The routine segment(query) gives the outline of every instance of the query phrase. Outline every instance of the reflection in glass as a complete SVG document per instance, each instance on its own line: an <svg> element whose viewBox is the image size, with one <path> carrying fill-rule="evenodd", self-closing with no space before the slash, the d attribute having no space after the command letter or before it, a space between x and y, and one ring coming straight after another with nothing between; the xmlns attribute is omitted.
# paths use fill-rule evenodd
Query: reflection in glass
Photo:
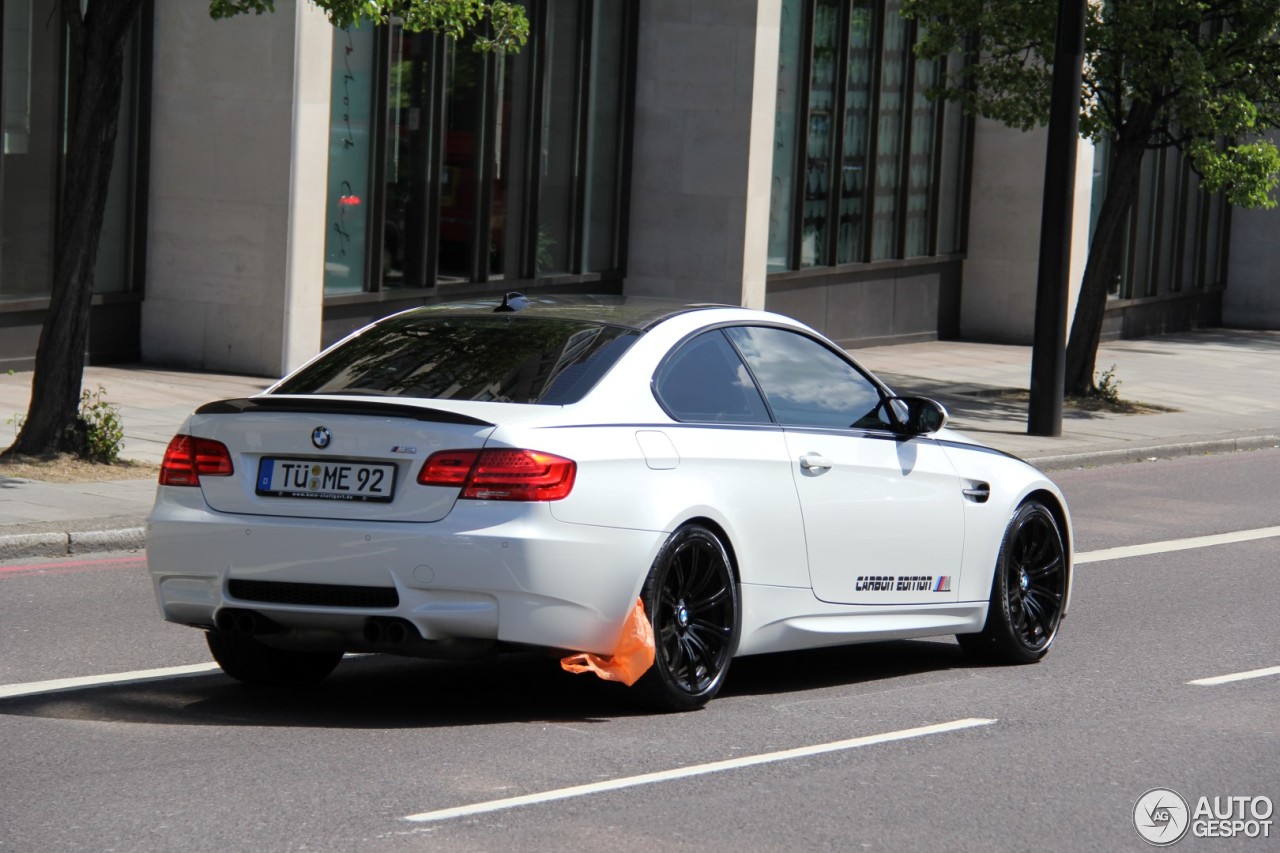
<svg viewBox="0 0 1280 853"><path fill-rule="evenodd" d="M390 54L388 96L386 169L382 250L382 271L384 288L427 287L424 253L425 245L428 165L431 143L429 128L431 85L431 36L404 32L397 23L389 28Z"/></svg>
<svg viewBox="0 0 1280 853"><path fill-rule="evenodd" d="M134 145L135 87L132 82L138 73L136 39L132 34L126 41L124 52L124 67L125 79L118 118L118 128L105 211L95 265L93 293L121 293L131 290L129 278L132 230L131 195L130 185L135 180Z"/></svg>
<svg viewBox="0 0 1280 853"><path fill-rule="evenodd" d="M908 67L912 60L909 41L909 26L899 13L901 5L900 0L888 0L885 5L881 86L879 96L879 116L876 147L874 205L872 232L871 261L895 258L898 236L898 220L897 198L900 181L900 167Z"/></svg>
<svg viewBox="0 0 1280 853"><path fill-rule="evenodd" d="M604 0L594 5L592 45L590 99L588 121L591 131L587 170L586 272L607 271L616 268L614 231L618 195L619 137L623 108L624 51L619 48L623 45L625 5L614 0Z"/></svg>
<svg viewBox="0 0 1280 853"><path fill-rule="evenodd" d="M951 254L962 250L962 230L964 194L964 173L967 125L961 105L955 101L947 101L942 106L943 126L939 196L937 250L938 254ZM954 53L948 60L952 69L957 68L964 58Z"/></svg>
<svg viewBox="0 0 1280 853"><path fill-rule="evenodd" d="M1151 295L1153 282L1151 261L1157 222L1156 206L1158 185L1157 177L1158 157L1149 154L1143 158L1141 169L1141 181L1135 210L1136 240L1132 249L1132 257L1129 268L1130 275L1124 294L1130 298Z"/></svg>
<svg viewBox="0 0 1280 853"><path fill-rule="evenodd" d="M450 318L423 317L418 313L406 313L383 321L321 356L278 387L274 394L358 394L563 405L579 401L637 339L638 332L620 327L566 320L526 319L515 323L501 316Z"/></svg>
<svg viewBox="0 0 1280 853"><path fill-rule="evenodd" d="M657 395L669 412L678 420L709 423L770 423L770 417L758 389L738 355L719 330L703 334L682 346L663 366L656 380Z"/></svg>
<svg viewBox="0 0 1280 853"><path fill-rule="evenodd" d="M841 429L853 426L883 427L880 390L848 362L818 342L797 333L777 328L753 327L734 327L727 332L760 384L776 420L784 425L824 427Z"/></svg>
<svg viewBox="0 0 1280 853"><path fill-rule="evenodd" d="M460 45L452 39L445 39L446 63L445 126L444 157L440 177L439 251L438 272L440 282L469 281L472 277L472 248L475 237L479 204L479 173L480 163L478 147L481 136L485 102L483 92L483 55L472 50L469 44Z"/></svg>
<svg viewBox="0 0 1280 853"><path fill-rule="evenodd" d="M550 3L545 7L548 15L547 40L543 50L549 64L544 73L543 102L543 119L541 131L536 266L538 275L572 271L573 202L575 133L577 126L574 110L579 60L578 41L579 19L576 4Z"/></svg>
<svg viewBox="0 0 1280 853"><path fill-rule="evenodd" d="M800 108L802 72L801 53L804 31L803 15L805 4L802 0L783 0L780 24L781 28L772 176L770 191L770 209L768 255L768 271L777 271L790 269L790 248L793 224L794 173L796 158L797 114Z"/></svg>
<svg viewBox="0 0 1280 853"><path fill-rule="evenodd" d="M30 0L3 3L3 136L4 156L3 215L3 266L0 272L0 299L17 299L49 296L52 284L59 146L59 27L42 25L49 11L33 6Z"/></svg>
<svg viewBox="0 0 1280 853"><path fill-rule="evenodd" d="M808 124L806 142L805 179L801 250L801 268L825 263L829 238L828 215L831 184L832 137L834 133L836 76L839 53L839 28L840 12L837 0L817 0L814 12L813 46L808 106Z"/></svg>
<svg viewBox="0 0 1280 853"><path fill-rule="evenodd" d="M849 46L845 101L843 149L841 163L838 250L837 263L864 261L865 212L867 189L868 155L870 148L870 121L872 69L876 31L875 9L871 0L858 0L850 11L848 34Z"/></svg>
<svg viewBox="0 0 1280 853"><path fill-rule="evenodd" d="M937 83L938 65L936 61L916 60L915 65L915 77L913 85L907 195L905 257L914 257L931 254L931 192L935 182L934 158L935 125L938 106L926 93Z"/></svg>
<svg viewBox="0 0 1280 853"><path fill-rule="evenodd" d="M369 190L371 110L375 42L372 26L357 29L335 31L333 45L329 159L326 208L325 279L324 288L326 295L363 291L366 253L367 212L370 200Z"/></svg>
<svg viewBox="0 0 1280 853"><path fill-rule="evenodd" d="M504 273L507 236L508 197L510 178L511 125L513 87L512 83L513 59L505 54L495 54L490 61L490 71L494 77L493 141L489 153L489 221L487 250L489 279L501 279Z"/></svg>
<svg viewBox="0 0 1280 853"><path fill-rule="evenodd" d="M461 43L438 35L410 34L394 21L383 30L334 31L325 293L330 295L583 272L620 273L623 170L628 142L625 133L633 0L552 0L527 4L534 40L517 54L476 53L469 38ZM370 118L372 95L385 74L385 113ZM370 157L369 131L385 129ZM379 223L381 233L366 238L366 228ZM382 271L377 281L365 278L374 269Z"/></svg>

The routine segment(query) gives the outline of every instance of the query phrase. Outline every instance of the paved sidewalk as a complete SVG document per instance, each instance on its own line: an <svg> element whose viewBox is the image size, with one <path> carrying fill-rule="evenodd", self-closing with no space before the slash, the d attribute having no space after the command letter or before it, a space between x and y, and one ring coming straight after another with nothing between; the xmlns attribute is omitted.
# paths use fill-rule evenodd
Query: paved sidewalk
<svg viewBox="0 0 1280 853"><path fill-rule="evenodd" d="M939 342L852 350L854 357L889 383L896 391L935 397L949 409L953 426L993 446L1022 457L1045 470L1051 470L1167 456L1275 446L1280 438L1280 332L1215 329L1103 344L1099 350L1096 364L1099 372L1114 366L1121 399L1173 408L1170 412L1131 415L1065 410L1061 437L1051 438L1026 435L1027 402L1002 399L1010 391L1025 391L1029 388L1031 347L951 342Z"/></svg>
<svg viewBox="0 0 1280 853"><path fill-rule="evenodd" d="M113 550L139 549L143 546L145 518L153 503L156 485L154 477L87 483L51 483L8 477L0 472L0 559L34 556L61 556ZM126 434L121 458L158 465L169 442L189 413L200 405L211 400L247 396L262 391L272 383L272 379L127 366L123 367L86 367L82 387L94 391L105 388L105 401L119 407ZM16 435L13 425L4 423L28 409L32 373L0 374L0 447L8 446Z"/></svg>
<svg viewBox="0 0 1280 853"><path fill-rule="evenodd" d="M1066 411L1061 438L1026 436L1026 402L1013 396L1029 386L1031 347L952 342L937 342L853 350L854 357L889 383L899 394L923 394L940 400L952 415L952 426L1048 470L1175 456L1280 446L1280 332L1209 330L1107 344L1099 349L1098 369L1115 365L1121 398L1173 408L1170 412L1128 415ZM156 483L151 478L94 483L56 484L0 476L0 559L33 556L55 556L142 547L146 515L151 507ZM106 389L106 400L119 406L126 431L124 458L158 464L170 439L190 410L210 400L251 395L269 386L270 379L128 367L87 367L83 387ZM31 374L0 375L0 448L12 440L12 427L3 421L27 410Z"/></svg>

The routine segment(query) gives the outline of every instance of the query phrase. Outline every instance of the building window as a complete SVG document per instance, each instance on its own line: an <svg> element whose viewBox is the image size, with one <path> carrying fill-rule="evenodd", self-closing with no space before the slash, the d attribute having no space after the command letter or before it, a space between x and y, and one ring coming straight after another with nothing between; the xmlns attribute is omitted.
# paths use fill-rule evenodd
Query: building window
<svg viewBox="0 0 1280 853"><path fill-rule="evenodd" d="M876 4L870 0L860 0L850 8L848 30L848 57L846 66L840 187L838 264L855 262L863 257L866 214L864 206L867 194L867 183L871 117L877 25Z"/></svg>
<svg viewBox="0 0 1280 853"><path fill-rule="evenodd" d="M789 0L783 3L781 11L778 79L776 99L775 137L771 187L770 222L768 248L768 270L772 272L791 268L791 250L794 222L796 144L798 133L799 116L803 115L800 98L805 85L804 41L806 26L803 19L806 3Z"/></svg>
<svg viewBox="0 0 1280 853"><path fill-rule="evenodd" d="M803 209L803 234L801 244L801 267L820 265L826 257L830 238L830 204L832 196L832 158L835 114L836 76L838 72L840 36L839 32L840 6L837 0L815 0L812 30L812 59L808 92L808 114L805 150L805 181Z"/></svg>
<svg viewBox="0 0 1280 853"><path fill-rule="evenodd" d="M1148 150L1143 160L1140 182L1128 223L1121 274L1108 291L1112 299L1156 298L1184 292L1225 287L1224 246L1228 237L1228 207L1221 193L1208 194L1199 189L1200 180L1187 159L1174 149ZM1090 231L1092 235L1103 199L1109 175L1110 141L1104 140L1096 146Z"/></svg>
<svg viewBox="0 0 1280 853"><path fill-rule="evenodd" d="M477 54L469 44L432 34L410 34L394 23L351 45L352 33L338 32L335 40L329 192L330 229L327 240L325 295L430 289L452 285L621 277L632 56L634 52L635 0L531 0L525 6L531 22L531 40L518 54ZM348 69L353 57L368 56L368 64Z"/></svg>
<svg viewBox="0 0 1280 853"><path fill-rule="evenodd" d="M56 226L62 99L61 50L58 27L44 27L38 11L32 8L32 0L4 3L4 83L3 244L0 248L0 298L15 299L47 297L52 287L54 239Z"/></svg>
<svg viewBox="0 0 1280 853"><path fill-rule="evenodd" d="M3 73L0 88L3 104L3 163L0 168L3 217L0 221L0 302L48 298L52 288L59 196L65 169L65 146L78 72L67 29L47 22L48 14L33 0L13 0L3 3ZM141 264L135 262L142 202L137 188L142 181L138 140L146 137L137 127L146 120L139 105L146 74L142 68L151 12L147 5L124 46L124 76L114 158L94 274L94 294L123 293L140 290Z"/></svg>
<svg viewBox="0 0 1280 853"><path fill-rule="evenodd" d="M325 293L359 292L363 289L367 239L371 152L373 73L375 57L375 39L372 25L336 32L333 43L327 203L326 208Z"/></svg>
<svg viewBox="0 0 1280 853"><path fill-rule="evenodd" d="M768 266L771 272L905 259L962 251L961 213L969 124L958 108L928 98L927 92L949 65L963 61L959 54L943 62L915 60L916 25L900 15L901 0L783 0L782 9Z"/></svg>

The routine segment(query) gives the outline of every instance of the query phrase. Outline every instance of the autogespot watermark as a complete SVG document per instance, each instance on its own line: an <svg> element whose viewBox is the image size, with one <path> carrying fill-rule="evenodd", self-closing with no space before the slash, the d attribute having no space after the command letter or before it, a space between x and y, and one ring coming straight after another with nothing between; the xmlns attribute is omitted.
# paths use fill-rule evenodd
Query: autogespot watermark
<svg viewBox="0 0 1280 853"><path fill-rule="evenodd" d="M1197 838L1271 838L1273 803L1267 796L1200 796L1193 807L1177 792L1168 788L1153 788L1144 793L1135 803L1133 811L1133 825L1144 840L1155 846L1169 846L1180 840L1188 833Z"/></svg>

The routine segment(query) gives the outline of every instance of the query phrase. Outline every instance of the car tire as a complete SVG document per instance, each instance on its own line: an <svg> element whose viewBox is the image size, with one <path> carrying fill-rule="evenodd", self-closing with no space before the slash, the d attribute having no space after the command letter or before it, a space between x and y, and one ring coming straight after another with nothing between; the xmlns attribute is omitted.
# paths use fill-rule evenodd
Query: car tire
<svg viewBox="0 0 1280 853"><path fill-rule="evenodd" d="M244 683L253 685L306 686L320 682L332 672L342 658L342 652L330 652L283 650L268 646L249 635L214 630L206 632L206 639L210 652L223 671L229 676Z"/></svg>
<svg viewBox="0 0 1280 853"><path fill-rule="evenodd" d="M1034 663L1044 657L1056 637L1065 601L1067 574L1066 553L1059 524L1053 513L1042 503L1033 500L1020 505L1007 527L994 574L986 623L981 633L956 635L960 646L971 657L988 662L1012 664Z"/></svg>
<svg viewBox="0 0 1280 853"><path fill-rule="evenodd" d="M720 691L737 647L740 630L740 596L728 552L718 535L706 527L694 524L679 529L664 544L643 586L641 597L655 634L655 663L634 686L650 706L663 711L687 711L701 708Z"/></svg>

